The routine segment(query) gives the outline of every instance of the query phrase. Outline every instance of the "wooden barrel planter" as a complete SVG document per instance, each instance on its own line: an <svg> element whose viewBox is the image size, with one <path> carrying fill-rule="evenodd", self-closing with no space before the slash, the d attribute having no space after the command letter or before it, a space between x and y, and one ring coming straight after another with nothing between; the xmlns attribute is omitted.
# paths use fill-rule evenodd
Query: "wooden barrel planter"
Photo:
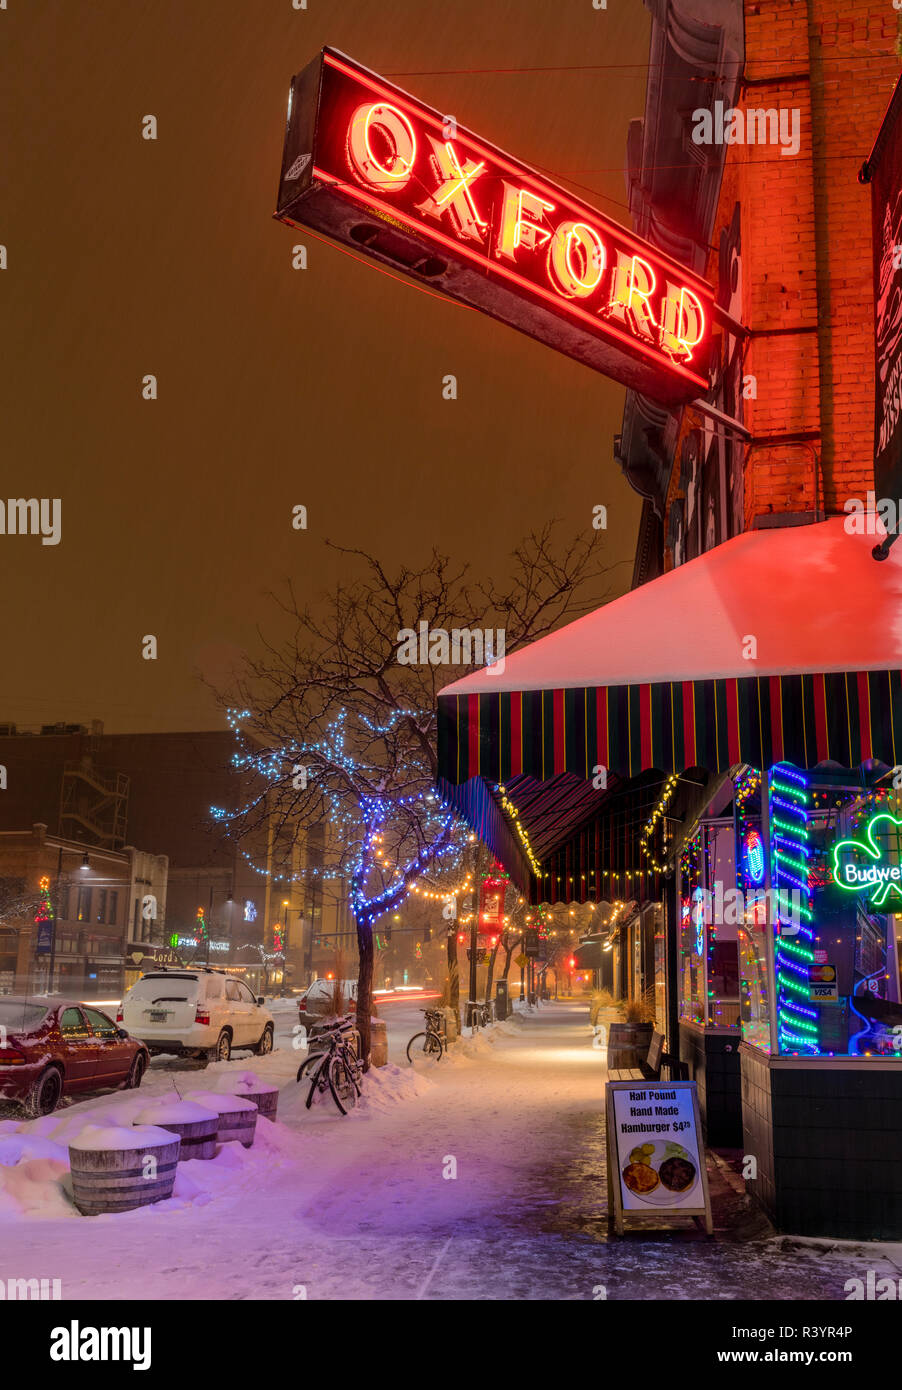
<svg viewBox="0 0 902 1390"><path fill-rule="evenodd" d="M251 1147L254 1141L257 1113L257 1106L247 1099L225 1093L198 1091L187 1094L187 1099L216 1112L218 1116L217 1135L217 1143L237 1141L247 1148Z"/></svg>
<svg viewBox="0 0 902 1390"><path fill-rule="evenodd" d="M610 1025L608 1029L607 1063L609 1070L634 1068L646 1060L653 1029L653 1023L633 1023L617 1022Z"/></svg>
<svg viewBox="0 0 902 1390"><path fill-rule="evenodd" d="M231 1094L241 1099L247 1100L256 1105L258 1114L274 1122L277 1118L279 1091L278 1087L258 1082L248 1082L243 1084L239 1083Z"/></svg>
<svg viewBox="0 0 902 1390"><path fill-rule="evenodd" d="M75 1207L85 1216L122 1212L164 1200L172 1195L180 1146L180 1138L165 1129L150 1125L131 1128L94 1126L90 1125L68 1146Z"/></svg>
<svg viewBox="0 0 902 1390"><path fill-rule="evenodd" d="M181 1141L179 1156L180 1163L189 1159L209 1160L215 1157L220 1115L208 1106L204 1107L192 1101L180 1100L163 1100L142 1110L134 1120L134 1125L151 1124L178 1135Z"/></svg>

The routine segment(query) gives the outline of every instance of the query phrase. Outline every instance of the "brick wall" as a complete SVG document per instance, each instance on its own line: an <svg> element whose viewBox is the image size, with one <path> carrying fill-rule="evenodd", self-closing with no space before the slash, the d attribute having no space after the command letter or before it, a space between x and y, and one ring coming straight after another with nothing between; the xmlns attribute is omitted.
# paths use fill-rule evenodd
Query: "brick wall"
<svg viewBox="0 0 902 1390"><path fill-rule="evenodd" d="M742 416L755 441L750 448L733 447L734 466L743 469L742 525L747 529L772 513L842 512L847 497L864 497L873 486L873 299L869 188L858 183L857 172L871 149L902 63L894 51L902 19L889 0L845 0L839 15L834 0L747 0L745 86L739 109L798 109L801 141L798 155L781 154L780 145L729 145L707 276L717 285L719 242L738 201L741 211L743 322L753 331L745 353L744 375L754 377L756 396L742 400ZM684 412L680 439L700 422L692 412ZM668 509L679 494L676 468L667 502Z"/></svg>
<svg viewBox="0 0 902 1390"><path fill-rule="evenodd" d="M863 496L873 484L873 313L869 190L857 182L857 170L870 150L901 64L894 51L899 17L886 0L845 0L840 19L831 0L749 0L746 6L746 57L744 106L799 109L802 147L794 157L773 146L736 146L743 220L744 319L753 332L745 369L757 377L757 400L748 401L747 422L756 438L790 434L812 437L748 450L745 463L745 525L769 512L841 510L847 496ZM816 499L813 449L819 455L821 480Z"/></svg>

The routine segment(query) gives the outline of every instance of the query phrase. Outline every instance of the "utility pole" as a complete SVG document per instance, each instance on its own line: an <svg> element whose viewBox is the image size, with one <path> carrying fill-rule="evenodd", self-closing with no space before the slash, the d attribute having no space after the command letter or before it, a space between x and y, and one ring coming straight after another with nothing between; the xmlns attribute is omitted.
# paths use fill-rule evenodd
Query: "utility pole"
<svg viewBox="0 0 902 1390"><path fill-rule="evenodd" d="M51 926L51 946L48 972L47 991L48 995L53 994L53 980L55 968L56 944L56 937L57 925L59 921L62 891L61 878L62 868L63 848L60 844L58 859L56 882L56 888L54 896L54 919Z"/></svg>

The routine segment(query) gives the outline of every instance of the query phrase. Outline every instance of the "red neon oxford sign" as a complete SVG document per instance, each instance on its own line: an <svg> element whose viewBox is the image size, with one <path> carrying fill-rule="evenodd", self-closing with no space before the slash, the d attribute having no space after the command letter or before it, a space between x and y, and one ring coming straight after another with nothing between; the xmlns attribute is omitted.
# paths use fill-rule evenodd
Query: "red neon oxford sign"
<svg viewBox="0 0 902 1390"><path fill-rule="evenodd" d="M665 403L674 404L708 391L707 363L714 296L704 281L563 189L336 51L326 49L292 82L276 218L292 226L308 226L402 271Z"/></svg>

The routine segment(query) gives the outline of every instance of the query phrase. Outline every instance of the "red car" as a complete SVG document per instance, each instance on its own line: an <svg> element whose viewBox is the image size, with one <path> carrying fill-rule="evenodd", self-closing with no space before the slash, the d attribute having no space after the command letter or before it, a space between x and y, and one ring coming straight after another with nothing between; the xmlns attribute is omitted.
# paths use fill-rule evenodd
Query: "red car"
<svg viewBox="0 0 902 1390"><path fill-rule="evenodd" d="M1 996L0 1001L0 1102L18 1102L31 1117L50 1114L63 1097L125 1084L131 1088L139 1086L150 1059L146 1046L132 1037L99 1009L73 1001L53 999L45 1002L24 996Z"/></svg>

